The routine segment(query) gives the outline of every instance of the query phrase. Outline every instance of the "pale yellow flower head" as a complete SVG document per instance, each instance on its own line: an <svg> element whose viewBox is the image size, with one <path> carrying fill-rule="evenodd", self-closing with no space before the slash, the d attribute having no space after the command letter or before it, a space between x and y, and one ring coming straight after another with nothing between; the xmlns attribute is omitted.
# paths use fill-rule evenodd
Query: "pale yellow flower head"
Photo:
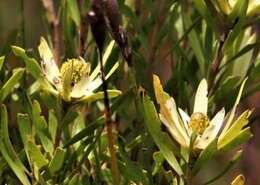
<svg viewBox="0 0 260 185"><path fill-rule="evenodd" d="M99 65L94 69L91 74L91 70L90 63L86 62L83 58L79 58L69 59L63 63L60 69L54 61L52 52L48 45L46 40L42 37L41 40L39 47L38 46L39 53L42 59L41 64L43 73L45 77L50 84L47 89L52 93L56 95L60 95L65 101L71 101L72 99L89 100L94 100L98 99L103 98L103 92L94 92L102 85L102 81L99 75ZM118 61L112 68L107 75L106 79L110 77L117 68L119 66ZM121 92L117 90L108 90L110 97L118 96ZM113 47L113 43L109 45L108 49L110 54ZM106 58L110 55L106 52Z"/></svg>
<svg viewBox="0 0 260 185"><path fill-rule="evenodd" d="M196 92L194 105L193 112L190 117L182 108L177 108L174 99L164 92L162 86L158 77L154 74L153 80L156 99L160 107L160 111L159 116L162 122L168 129L170 133L173 137L181 146L185 148L189 148L190 146L192 135L196 133L196 138L193 145L193 149L204 149L216 138L218 138L218 148L220 149L226 146L237 137L240 132L249 131L247 130L243 130L252 111L245 111L232 125L234 114L235 109L241 96L242 91L245 81L244 81L242 85L235 105L228 118L225 126L219 137L218 136L222 127L224 123L225 117L225 111L223 107L213 118L209 118L207 114L208 110L208 89L207 82L204 78L200 83ZM234 128L236 129L234 134Z"/></svg>
<svg viewBox="0 0 260 185"><path fill-rule="evenodd" d="M84 60L80 59L69 59L68 61L63 63L61 67L60 73L61 77L61 79L64 79L65 77L66 71L70 70L68 69L73 69L72 76L72 85L74 85L78 83L84 76L89 76L90 70L90 64L85 62Z"/></svg>

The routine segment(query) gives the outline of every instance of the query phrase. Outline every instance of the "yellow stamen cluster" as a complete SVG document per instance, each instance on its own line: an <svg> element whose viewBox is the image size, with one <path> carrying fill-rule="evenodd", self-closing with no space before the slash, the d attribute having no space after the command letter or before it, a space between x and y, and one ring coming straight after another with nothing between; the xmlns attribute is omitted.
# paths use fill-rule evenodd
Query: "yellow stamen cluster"
<svg viewBox="0 0 260 185"><path fill-rule="evenodd" d="M64 79L65 75L67 71L72 69L72 82L71 80L72 85L74 85L79 82L82 78L83 76L88 75L89 75L90 69L90 64L80 59L71 59L66 62L62 64L61 71L60 70L61 75L61 79Z"/></svg>
<svg viewBox="0 0 260 185"><path fill-rule="evenodd" d="M196 134L202 135L206 128L208 127L209 123L208 117L202 113L198 112L196 112L192 114L190 119L189 126L193 132L198 133Z"/></svg>

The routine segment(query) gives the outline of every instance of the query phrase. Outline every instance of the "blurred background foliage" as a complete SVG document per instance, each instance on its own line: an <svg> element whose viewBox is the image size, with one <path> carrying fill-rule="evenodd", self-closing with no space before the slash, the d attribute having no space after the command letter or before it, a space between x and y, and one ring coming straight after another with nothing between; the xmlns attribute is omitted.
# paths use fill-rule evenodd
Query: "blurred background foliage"
<svg viewBox="0 0 260 185"><path fill-rule="evenodd" d="M180 107L191 113L196 88L201 78L206 78L209 84L210 106L210 115L214 114L224 106L229 111L234 102L241 83L244 78L248 78L239 109L241 111L249 108L254 110L250 123L253 137L243 148L242 160L237 163L228 173L213 184L226 184L238 173L243 173L247 180L247 184L252 185L260 184L260 178L258 174L260 166L259 158L260 154L259 146L260 120L260 58L259 54L260 42L260 5L258 0L245 0L231 1L227 7L227 1L179 0L118 0L119 7L122 18L122 25L128 36L128 43L132 51L131 63L127 63L122 56L118 47L114 47L108 61L107 70L118 60L121 65L109 81L110 86L121 90L123 95L112 101L112 108L116 122L116 132L118 136L118 153L120 170L126 184L132 181L138 184L166 184L171 175L167 173L169 165L157 166L153 158L154 152L158 151L151 137L147 132L141 114L138 110L138 94L143 90L154 99L152 83L152 73L159 75L167 92L174 97ZM44 146L44 142L52 142L39 137L44 149L47 153L43 155L33 154L42 159L35 167L39 170L48 163L48 173L34 177L31 169L24 173L32 179L42 181L52 179L51 183L61 183L63 179L68 178L64 184L77 184L76 180L81 179L82 183L105 184L111 181L110 172L106 162L107 158L105 133L102 131L99 116L103 106L102 101L88 105L76 112L68 110L70 126L64 128L62 146L58 147L54 144L55 150ZM12 69L16 67L24 67L24 63L12 53L11 46L16 45L25 49L29 55L40 61L37 49L41 35L45 37L49 42L53 44L53 26L51 22L51 16L43 5L44 0L0 0L0 54L6 56L3 69L0 74L1 87L12 74ZM31 165L26 162L27 149L24 151L23 138L19 122L28 122L28 115L33 116L31 121L35 124L40 114L45 116L40 120L51 125L66 123L66 118L56 118L51 111L56 107L54 98L43 92L28 95L27 91L33 82L33 78L27 77L20 82L4 101L8 111L9 136L13 146L20 159L27 167ZM89 0L56 0L55 9L60 19L59 35L61 40L60 45L60 55L61 61L74 57L82 56L94 66L98 63L98 55L95 43L90 30L87 14L91 7ZM196 179L196 184L201 184L220 173L231 156L229 153L220 155L205 166ZM0 183L15 184L20 183L12 171L1 158ZM77 160L71 162L71 166L61 164L58 169L53 169L49 163L55 159L55 153L59 157L66 160ZM42 148L38 149L32 137L28 151L42 151ZM81 164L79 172L72 171L71 176L67 176L69 171L75 168L75 164ZM79 137L82 141L75 143L78 139L73 140L73 135L84 130ZM69 142L75 148L81 145L81 149L61 148ZM86 161L82 151L92 153ZM112 38L107 34L106 45ZM1 120L5 112L3 108ZM57 175L58 171L62 176Z"/></svg>

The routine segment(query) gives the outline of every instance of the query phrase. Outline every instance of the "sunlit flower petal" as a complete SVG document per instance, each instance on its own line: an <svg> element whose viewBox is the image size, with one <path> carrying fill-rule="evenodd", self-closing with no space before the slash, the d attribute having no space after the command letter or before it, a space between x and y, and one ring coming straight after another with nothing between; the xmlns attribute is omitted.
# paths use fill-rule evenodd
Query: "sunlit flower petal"
<svg viewBox="0 0 260 185"><path fill-rule="evenodd" d="M190 118L187 113L180 108L178 108L179 112L184 124L185 128L189 135L191 134L189 128L188 124L190 120Z"/></svg>
<svg viewBox="0 0 260 185"><path fill-rule="evenodd" d="M49 82L54 85L57 89L61 89L61 82L59 69L57 65L54 60L53 55L48 45L46 40L42 37L41 38L40 44L38 48L38 49L40 56L42 59L41 64L43 71L44 74Z"/></svg>
<svg viewBox="0 0 260 185"><path fill-rule="evenodd" d="M189 147L189 139L187 140L184 139L179 132L175 125L168 121L170 120L166 119L164 115L160 114L159 113L159 117L162 122L169 130L171 134L176 140L178 142L183 146L185 147Z"/></svg>
<svg viewBox="0 0 260 185"><path fill-rule="evenodd" d="M218 133L220 129L223 124L225 115L225 109L223 108L216 114L210 122L208 127L205 130L202 136L201 135L202 144L204 148L215 138L216 138Z"/></svg>
<svg viewBox="0 0 260 185"><path fill-rule="evenodd" d="M207 87L208 89L207 82L204 78L200 83L197 90L195 97L195 101L194 106L193 113L199 112L205 114L203 115L207 115L208 100L207 93L208 95Z"/></svg>
<svg viewBox="0 0 260 185"><path fill-rule="evenodd" d="M175 102L173 98L171 98L167 100L166 105L168 111L169 109L169 111L171 115L171 117L180 133L185 140L189 140L189 136L188 136L185 128L183 124L182 125L182 120L181 120L177 111L177 108Z"/></svg>

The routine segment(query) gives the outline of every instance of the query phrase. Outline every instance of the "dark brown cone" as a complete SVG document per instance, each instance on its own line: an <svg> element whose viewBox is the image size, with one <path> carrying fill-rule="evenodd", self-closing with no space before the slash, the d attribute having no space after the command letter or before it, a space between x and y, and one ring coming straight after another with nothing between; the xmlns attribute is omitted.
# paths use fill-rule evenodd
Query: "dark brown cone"
<svg viewBox="0 0 260 185"><path fill-rule="evenodd" d="M121 22L121 16L120 14L118 5L117 0L94 0L91 2L91 6L92 10L88 13L88 16L93 36L97 44L100 51L101 53L103 50L103 46L104 46L106 30L109 30L110 33L113 38L117 43L120 48L122 54L125 59L128 63L130 66L131 64L131 49L129 46L127 33L125 32L120 24Z"/></svg>
<svg viewBox="0 0 260 185"><path fill-rule="evenodd" d="M88 13L88 17L91 28L92 33L96 43L98 47L100 52L102 53L105 40L106 32L106 25L104 17L103 10L102 0L93 0L91 3L92 10Z"/></svg>
<svg viewBox="0 0 260 185"><path fill-rule="evenodd" d="M106 0L102 1L104 2L105 13L108 21L107 21L109 25L108 25L113 32L118 32L120 24L121 24L121 15L119 10L119 6L118 5L117 0Z"/></svg>

